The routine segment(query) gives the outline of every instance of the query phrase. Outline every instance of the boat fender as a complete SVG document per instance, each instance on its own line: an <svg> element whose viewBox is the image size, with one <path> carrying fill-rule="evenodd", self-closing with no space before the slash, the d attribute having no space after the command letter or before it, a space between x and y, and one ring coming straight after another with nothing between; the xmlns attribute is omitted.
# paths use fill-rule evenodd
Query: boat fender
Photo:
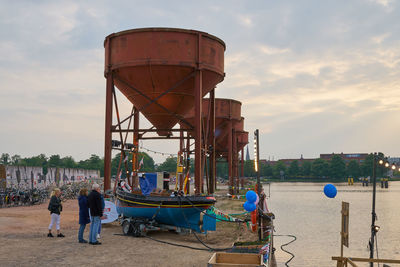
<svg viewBox="0 0 400 267"><path fill-rule="evenodd" d="M251 212L251 228L253 232L256 232L257 230L257 210L255 210Z"/></svg>
<svg viewBox="0 0 400 267"><path fill-rule="evenodd" d="M127 183L123 181L121 183L121 187L123 190L123 191L127 192L131 192L131 188L128 183Z"/></svg>

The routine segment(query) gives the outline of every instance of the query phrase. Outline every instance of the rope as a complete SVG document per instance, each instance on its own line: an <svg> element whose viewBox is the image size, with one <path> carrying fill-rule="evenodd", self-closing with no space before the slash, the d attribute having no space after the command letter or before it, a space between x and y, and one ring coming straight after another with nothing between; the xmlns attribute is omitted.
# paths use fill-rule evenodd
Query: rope
<svg viewBox="0 0 400 267"><path fill-rule="evenodd" d="M237 218L233 218L235 219L235 221L227 220L220 219L215 216L212 215L205 212L205 210L197 209L199 208L195 207L193 203L185 196L183 196L192 206L192 207L196 209L205 215L215 219L218 220L228 222L234 223L238 223L239 221L239 223L246 222L246 220L242 220Z"/></svg>
<svg viewBox="0 0 400 267"><path fill-rule="evenodd" d="M245 215L251 213L247 211L240 213L231 213L227 215L232 216Z"/></svg>
<svg viewBox="0 0 400 267"><path fill-rule="evenodd" d="M201 248L193 247L185 245L173 243L169 242L156 239L152 237L146 235L145 237L146 237L154 241L166 244L175 246L180 247L189 248L189 249L205 251L210 251L210 249Z"/></svg>
<svg viewBox="0 0 400 267"><path fill-rule="evenodd" d="M226 251L232 249L232 247L226 248L213 248L204 243L198 236L194 230L193 229L193 233L196 238L202 245L206 247L211 251ZM189 226L191 229L191 225L190 223L187 219L185 214L181 208L181 210L182 214L186 222ZM181 198L182 197L178 196L179 200L179 204L181 205Z"/></svg>
<svg viewBox="0 0 400 267"><path fill-rule="evenodd" d="M297 240L297 237L293 235L275 235L273 236L287 237L291 237L294 239L290 241L289 242L284 244L280 246L281 250L291 255L292 256L289 260L285 262L285 266L289 267L288 263L296 256L294 254L284 249L283 247L288 245Z"/></svg>

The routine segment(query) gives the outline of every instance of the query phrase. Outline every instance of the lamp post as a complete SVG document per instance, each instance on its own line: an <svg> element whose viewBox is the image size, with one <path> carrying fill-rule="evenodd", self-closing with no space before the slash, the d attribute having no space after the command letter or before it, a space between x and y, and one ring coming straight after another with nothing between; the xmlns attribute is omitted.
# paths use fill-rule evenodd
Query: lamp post
<svg viewBox="0 0 400 267"><path fill-rule="evenodd" d="M257 193L260 199L259 201L259 205L261 206L263 202L261 198L261 188L259 170L259 131L257 128L254 132L254 166L257 177ZM261 223L261 211L259 211L258 221L259 235L259 240L263 239L262 238ZM262 211L262 206L261 209Z"/></svg>
<svg viewBox="0 0 400 267"><path fill-rule="evenodd" d="M259 131L257 128L254 132L254 166L257 177L257 188L258 186L257 192L258 190L257 194L260 194L261 192L260 184L259 167Z"/></svg>
<svg viewBox="0 0 400 267"><path fill-rule="evenodd" d="M375 220L376 220L375 206L376 196L376 167L377 157L377 153L375 152L373 156L373 171L372 175L373 179L373 188L372 207L372 214L371 233L371 237L369 245L370 247L370 259L372 259L374 254L374 244L375 236L377 231L376 230ZM373 262L370 262L370 266L373 267ZM382 162L383 163L382 159L380 162L381 163Z"/></svg>
<svg viewBox="0 0 400 267"><path fill-rule="evenodd" d="M374 253L374 246L376 234L379 231L380 227L376 225L375 226L376 216L375 210L376 196L376 176L377 164L378 162L380 166L381 165L394 171L394 170L398 169L400 173L400 167L399 169L394 162L391 167L387 159L388 158L383 157L383 154L379 153L378 155L376 152L373 155L373 171L372 175L373 179L373 183L372 214L371 233L371 237L369 242L370 252L370 259L373 259ZM370 262L370 266L372 267L374 266L373 262Z"/></svg>

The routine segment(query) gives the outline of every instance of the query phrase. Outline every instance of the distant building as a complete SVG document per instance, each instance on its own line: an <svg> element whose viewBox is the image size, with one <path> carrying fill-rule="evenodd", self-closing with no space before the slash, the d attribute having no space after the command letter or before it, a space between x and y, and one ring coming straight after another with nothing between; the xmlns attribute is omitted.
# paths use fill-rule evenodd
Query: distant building
<svg viewBox="0 0 400 267"><path fill-rule="evenodd" d="M284 162L283 163L288 167L290 166L292 162L297 161L299 166L303 166L301 165L305 162L311 162L311 163L317 159L313 158L307 159L303 158L303 155L301 155L301 157L297 159L281 159L277 161L261 160L260 159L260 164L268 164L272 166L276 165L278 161Z"/></svg>
<svg viewBox="0 0 400 267"><path fill-rule="evenodd" d="M333 153L329 154L320 154L320 158L326 160L331 160L333 156L337 155L341 157L344 161L346 164L352 160L354 160L358 162L360 164L365 161L365 160L369 154L367 153L351 153L347 154L343 153L338 154Z"/></svg>
<svg viewBox="0 0 400 267"><path fill-rule="evenodd" d="M346 164L352 160L356 161L360 164L365 161L366 157L370 154L366 153L352 153L346 154L342 153L338 154L333 153L329 154L320 154L320 158L325 160L330 161L334 155L338 155L343 159ZM303 158L302 154L301 157L297 159L281 159L277 161L272 160L272 161L264 159L260 160L260 164L268 164L272 166L276 165L278 161L279 161L283 162L288 168L290 166L292 162L297 161L299 166L301 166L305 162L311 162L311 163L317 159L318 158L311 158L307 159ZM389 158L389 162L391 160L400 164L400 158Z"/></svg>

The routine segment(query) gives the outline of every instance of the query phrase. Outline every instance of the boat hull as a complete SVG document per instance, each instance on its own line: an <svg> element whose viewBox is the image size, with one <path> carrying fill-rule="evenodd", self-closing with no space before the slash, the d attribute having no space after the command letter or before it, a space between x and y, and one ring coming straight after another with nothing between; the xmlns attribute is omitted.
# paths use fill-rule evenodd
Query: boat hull
<svg viewBox="0 0 400 267"><path fill-rule="evenodd" d="M121 190L117 190L116 204L118 213L124 217L155 219L159 223L195 230L195 231L200 232L200 213L207 209L215 203L215 198L203 196L177 196L173 197L157 196L147 196L128 193Z"/></svg>

